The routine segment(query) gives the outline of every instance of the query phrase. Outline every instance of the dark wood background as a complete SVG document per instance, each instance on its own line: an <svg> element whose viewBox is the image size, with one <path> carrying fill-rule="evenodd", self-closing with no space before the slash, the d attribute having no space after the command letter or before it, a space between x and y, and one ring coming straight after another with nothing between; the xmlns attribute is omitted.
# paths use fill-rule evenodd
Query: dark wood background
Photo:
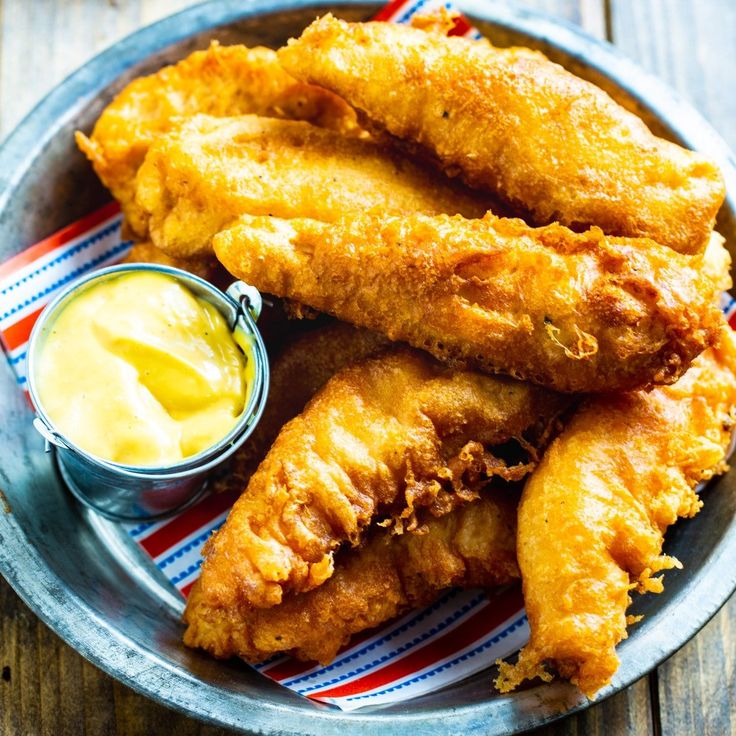
<svg viewBox="0 0 736 736"><path fill-rule="evenodd" d="M31 736L35 734L62 735L103 734L157 736L165 734L213 736L224 732L163 708L132 692L89 664L44 626L0 577L0 734ZM659 76L683 93L736 150L736 0L519 0L518 4L540 9L582 26L591 34L610 40L645 69ZM736 597L732 599L700 634L662 666L623 692L579 714L537 732L538 736L589 734L631 734L719 736L736 733ZM0 0L0 137L4 137L45 92L92 55L137 28L194 3L189 0Z"/></svg>

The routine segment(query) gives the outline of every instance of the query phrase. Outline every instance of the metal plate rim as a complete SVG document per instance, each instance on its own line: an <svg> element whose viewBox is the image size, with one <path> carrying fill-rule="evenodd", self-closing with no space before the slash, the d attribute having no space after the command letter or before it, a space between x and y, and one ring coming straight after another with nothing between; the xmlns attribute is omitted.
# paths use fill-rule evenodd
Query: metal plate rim
<svg viewBox="0 0 736 736"><path fill-rule="evenodd" d="M92 663L131 688L167 706L209 722L254 733L273 734L298 733L347 735L365 733L367 728L384 728L391 734L482 732L486 734L518 733L588 707L588 701L578 697L571 708L559 712L560 695L572 696L572 687L560 683L470 705L401 716L376 713L346 713L316 708L308 713L296 706L272 704L246 696L226 693L157 658L155 652L119 635L80 599L69 593L62 581L47 569L11 513L0 510L0 571L24 602L53 630ZM0 147L0 214L8 207L16 183L51 136L52 123L69 115L133 64L157 50L203 30L262 13L308 8L327 9L329 4L312 0L252 0L245 7L241 0L209 0L135 32L97 56L60 84L30 112ZM475 0L462 2L464 11L486 21L546 40L585 62L636 97L662 119L679 121L674 126L684 142L719 159L729 190L728 207L736 212L736 161L723 140L701 116L663 83L642 71L606 42L598 41L571 24L539 12ZM595 703L630 685L681 647L712 618L736 587L736 519L709 560L710 577L703 575L688 582L687 594L670 604L667 615L687 624L674 641L659 621L639 638L636 659L625 658L613 682ZM370 6L359 0L342 0L342 5ZM698 595L699 606L696 613L688 601ZM237 707L225 707L228 700L237 700Z"/></svg>

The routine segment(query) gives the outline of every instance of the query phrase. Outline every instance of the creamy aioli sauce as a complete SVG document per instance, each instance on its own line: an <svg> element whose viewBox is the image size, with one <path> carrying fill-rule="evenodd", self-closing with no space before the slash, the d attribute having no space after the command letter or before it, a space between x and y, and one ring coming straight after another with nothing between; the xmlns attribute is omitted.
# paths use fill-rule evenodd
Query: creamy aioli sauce
<svg viewBox="0 0 736 736"><path fill-rule="evenodd" d="M223 438L233 428L244 408L253 360L244 358L221 312L166 274L140 272L127 274L93 285L71 300L56 317L39 352L35 374L40 402L58 431L88 453L120 464L146 466L166 466L201 452Z"/></svg>

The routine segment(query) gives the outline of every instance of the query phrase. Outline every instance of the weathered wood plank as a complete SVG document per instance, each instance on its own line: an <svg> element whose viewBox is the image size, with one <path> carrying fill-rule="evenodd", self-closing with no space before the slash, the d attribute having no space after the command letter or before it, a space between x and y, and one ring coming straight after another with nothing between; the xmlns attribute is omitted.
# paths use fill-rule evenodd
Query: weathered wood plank
<svg viewBox="0 0 736 736"><path fill-rule="evenodd" d="M607 40L609 32L605 0L580 0L579 4L580 8L580 19L579 23L583 29L595 37Z"/></svg>
<svg viewBox="0 0 736 736"><path fill-rule="evenodd" d="M590 34L598 38L607 38L605 0L493 0L497 4L504 3L512 6L528 8L544 12L552 16L558 17L580 26ZM462 0L456 0L457 4L462 6Z"/></svg>
<svg viewBox="0 0 736 736"><path fill-rule="evenodd" d="M4 580L0 577L0 734L11 736L109 736L153 736L175 734L179 736L223 736L231 731L212 727L158 705L120 684L89 663L63 642L32 614Z"/></svg>
<svg viewBox="0 0 736 736"><path fill-rule="evenodd" d="M613 0L611 7L612 38L617 47L647 70L662 78L685 96L716 128L732 147L736 149L736 97L732 92L736 84L736 4L730 0Z"/></svg>
<svg viewBox="0 0 736 736"><path fill-rule="evenodd" d="M675 736L679 734L697 734L701 736L717 736L736 733L736 597L733 597L719 614L684 648L659 668L658 685L659 689L661 732L664 736Z"/></svg>
<svg viewBox="0 0 736 736"><path fill-rule="evenodd" d="M652 715L649 692L649 684L646 677L641 679L626 690L576 715L562 720L550 726L533 731L534 736L605 736L618 735L642 736L653 734Z"/></svg>

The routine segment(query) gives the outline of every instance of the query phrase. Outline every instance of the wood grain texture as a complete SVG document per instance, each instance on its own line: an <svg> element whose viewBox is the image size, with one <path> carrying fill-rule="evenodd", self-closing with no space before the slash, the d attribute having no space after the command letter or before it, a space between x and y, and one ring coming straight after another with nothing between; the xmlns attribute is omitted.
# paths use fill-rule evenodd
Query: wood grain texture
<svg viewBox="0 0 736 736"><path fill-rule="evenodd" d="M65 77L93 56L136 29L193 4L193 0L0 0L0 140L4 137L41 98Z"/></svg>
<svg viewBox="0 0 736 736"><path fill-rule="evenodd" d="M229 733L169 711L119 684L88 663L49 631L27 608L0 577L0 734L51 734L58 736L85 734L208 736ZM732 93L736 79L736 4L730 0L518 0L516 4L538 9L580 25L595 37L612 39L625 53L682 91L736 148L736 98ZM193 4L192 0L0 0L0 138L4 137L47 91L90 57L142 25ZM660 668L656 676L644 678L625 691L581 713L537 732L537 736L674 734L728 734L736 730L736 663L734 655L736 636L736 599L732 601L692 642Z"/></svg>
<svg viewBox="0 0 736 736"><path fill-rule="evenodd" d="M534 736L644 736L655 733L653 729L653 715L650 700L650 687L646 676L627 689L602 702L591 707L583 712L561 720L547 727L541 728L533 731Z"/></svg>
<svg viewBox="0 0 736 736"><path fill-rule="evenodd" d="M583 28L590 34L598 38L607 38L606 7L604 0L505 0L505 4L521 7L525 7L544 12L554 17L562 18Z"/></svg>
<svg viewBox="0 0 736 736"><path fill-rule="evenodd" d="M628 56L635 60L646 70L661 78L680 92L711 122L733 149L736 148L736 96L733 92L736 81L736 3L731 0L612 0L610 16L613 42Z"/></svg>
<svg viewBox="0 0 736 736"><path fill-rule="evenodd" d="M717 736L736 733L736 598L732 597L718 615L684 648L661 666L658 671L658 690L660 709L661 733L665 736L674 736L680 734L696 734L700 736Z"/></svg>

